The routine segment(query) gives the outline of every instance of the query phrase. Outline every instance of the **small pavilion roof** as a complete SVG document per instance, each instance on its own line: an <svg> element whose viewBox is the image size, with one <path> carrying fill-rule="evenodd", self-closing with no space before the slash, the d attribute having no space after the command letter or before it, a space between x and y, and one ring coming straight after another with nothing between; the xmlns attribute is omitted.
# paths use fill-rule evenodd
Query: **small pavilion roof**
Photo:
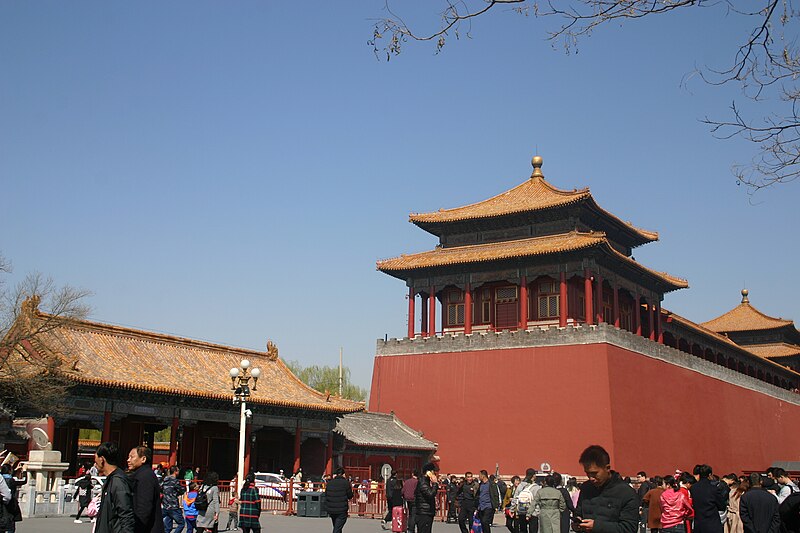
<svg viewBox="0 0 800 533"><path fill-rule="evenodd" d="M534 158L534 173L529 179L513 188L488 199L465 206L426 213L412 213L409 217L409 221L435 234L431 229L438 225L469 220L487 219L504 216L553 209L583 202L592 210L632 237L638 245L658 240L658 233L638 228L603 209L596 203L588 188L568 190L558 189L545 180L541 172L541 158Z"/></svg>
<svg viewBox="0 0 800 533"><path fill-rule="evenodd" d="M569 252L596 247L601 247L608 253L629 266L657 279L675 289L688 287L688 281L647 268L619 252L611 245L603 232L581 232L573 231L568 233L514 240L446 248L440 247L429 251L378 261L376 269L399 278L399 274L415 270L463 264L471 264L507 260Z"/></svg>
<svg viewBox="0 0 800 533"><path fill-rule="evenodd" d="M785 343L774 343L770 344L748 345L744 346L747 350L761 357L769 358L788 357L800 355L800 345Z"/></svg>
<svg viewBox="0 0 800 533"><path fill-rule="evenodd" d="M750 304L747 288L742 291L742 301L738 306L718 317L709 321L702 323L703 326L713 331L722 333L733 332L754 331L781 328L787 326L793 326L793 321L772 317L763 313Z"/></svg>
<svg viewBox="0 0 800 533"><path fill-rule="evenodd" d="M172 395L197 397L218 400L231 400L229 368L238 367L242 359L249 359L253 367L261 368L257 391L253 391L249 402L256 404L339 413L348 413L363 410L365 404L318 392L300 381L278 357L276 348L273 353L238 348L185 338L84 320L71 320L63 324L38 334L33 349L58 355L72 367L67 375L74 383ZM50 316L36 311L36 318L43 319Z"/></svg>
<svg viewBox="0 0 800 533"><path fill-rule="evenodd" d="M356 445L373 447L410 449L434 452L437 448L437 444L424 438L421 432L415 431L404 423L393 413L388 414L369 412L364 411L345 415L339 419L334 431L342 435L349 441Z"/></svg>

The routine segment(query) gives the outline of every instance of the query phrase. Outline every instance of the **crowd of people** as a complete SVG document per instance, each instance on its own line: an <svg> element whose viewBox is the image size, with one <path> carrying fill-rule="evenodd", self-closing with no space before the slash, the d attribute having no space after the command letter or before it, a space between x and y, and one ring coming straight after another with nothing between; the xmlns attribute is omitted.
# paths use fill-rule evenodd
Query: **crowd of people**
<svg viewBox="0 0 800 533"><path fill-rule="evenodd" d="M404 481L392 476L386 483L387 512L382 527L400 533L430 533L437 510L445 506L447 522L458 523L461 533L490 533L498 511L503 513L506 530L513 533L800 533L800 489L785 470L777 467L744 475L728 474L717 477L709 465L697 465L690 471L676 471L668 475L649 477L642 470L633 478L624 478L611 468L610 456L602 447L594 445L586 448L578 460L588 480L578 486L576 478L565 478L557 472L539 473L534 469L528 469L524 477L514 476L507 482L482 470L475 476L469 471L462 478L438 476L436 466L430 463ZM333 523L333 533L341 532L347 520L347 500L353 498L353 486L339 470L333 501L327 508Z"/></svg>

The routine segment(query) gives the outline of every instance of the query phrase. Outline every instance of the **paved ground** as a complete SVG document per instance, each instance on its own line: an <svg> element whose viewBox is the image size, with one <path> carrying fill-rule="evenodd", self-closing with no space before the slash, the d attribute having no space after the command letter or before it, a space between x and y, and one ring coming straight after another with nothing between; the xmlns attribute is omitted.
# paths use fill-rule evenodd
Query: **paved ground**
<svg viewBox="0 0 800 533"><path fill-rule="evenodd" d="M330 519L290 517L268 514L262 514L261 521L263 533L328 533L332 530ZM17 525L17 532L22 533L60 533L64 532L87 533L91 532L91 525L88 521L81 524L74 524L71 516L70 518L40 518L28 519ZM344 529L345 533L381 533L382 531L379 520L350 517ZM454 524L446 524L439 522L434 522L433 533L459 533L458 526ZM504 532L505 528L497 525L491 529L498 533ZM224 513L221 521L223 525L228 520ZM500 518L499 514L496 523Z"/></svg>

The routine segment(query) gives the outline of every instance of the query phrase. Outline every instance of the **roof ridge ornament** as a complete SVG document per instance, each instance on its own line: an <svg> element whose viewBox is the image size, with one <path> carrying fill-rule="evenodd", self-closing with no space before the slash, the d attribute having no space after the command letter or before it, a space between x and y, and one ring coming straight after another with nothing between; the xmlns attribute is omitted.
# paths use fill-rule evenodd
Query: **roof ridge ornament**
<svg viewBox="0 0 800 533"><path fill-rule="evenodd" d="M543 159L540 155L535 155L531 161L533 167L533 171L530 178L544 178L541 168L543 163Z"/></svg>
<svg viewBox="0 0 800 533"><path fill-rule="evenodd" d="M741 290L742 299L741 302L743 304L749 304L749 299L748 297L749 293L748 289L745 288Z"/></svg>

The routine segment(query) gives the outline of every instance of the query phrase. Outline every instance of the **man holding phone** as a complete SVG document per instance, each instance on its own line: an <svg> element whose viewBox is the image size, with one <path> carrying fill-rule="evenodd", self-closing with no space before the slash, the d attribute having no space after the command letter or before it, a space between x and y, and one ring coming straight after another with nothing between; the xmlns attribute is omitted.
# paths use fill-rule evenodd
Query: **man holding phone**
<svg viewBox="0 0 800 533"><path fill-rule="evenodd" d="M418 533L431 533L433 521L436 511L436 498L439 488L435 465L428 463L423 468L420 478L415 490L415 500L414 504L416 515L416 525Z"/></svg>
<svg viewBox="0 0 800 533"><path fill-rule="evenodd" d="M579 460L589 480L581 485L581 490L573 522L576 530L587 533L636 533L639 521L639 504L636 492L617 473L611 470L609 454L601 446L593 445L585 449Z"/></svg>

